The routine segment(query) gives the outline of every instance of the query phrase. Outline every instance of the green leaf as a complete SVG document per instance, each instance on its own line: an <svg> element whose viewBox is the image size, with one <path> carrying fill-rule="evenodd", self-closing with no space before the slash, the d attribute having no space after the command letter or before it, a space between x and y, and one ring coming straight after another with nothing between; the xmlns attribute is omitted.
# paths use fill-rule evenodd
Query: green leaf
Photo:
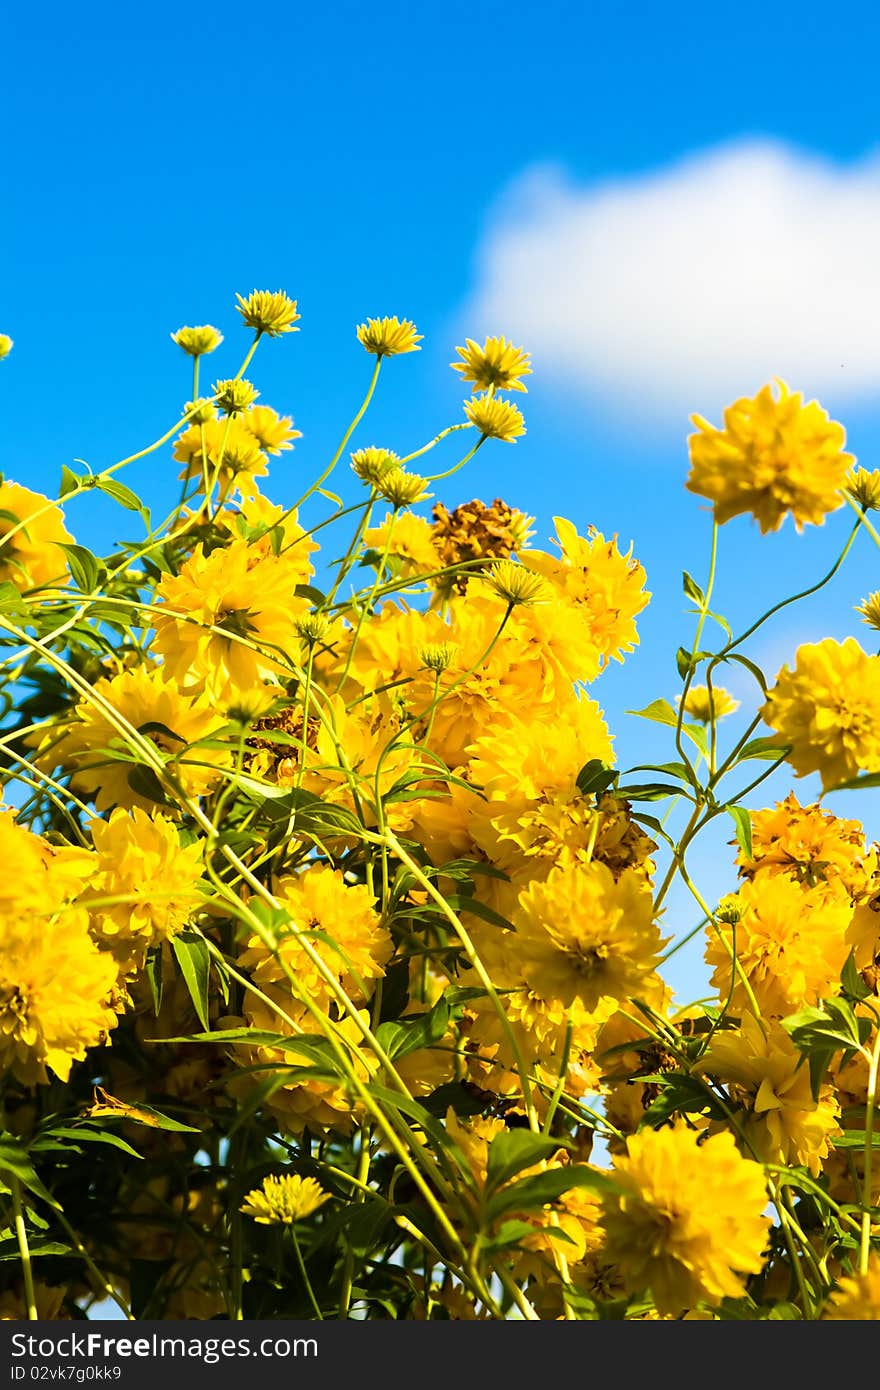
<svg viewBox="0 0 880 1390"><path fill-rule="evenodd" d="M74 1253L72 1248L67 1245L52 1241L44 1241L39 1240L29 1243L28 1249L30 1257L45 1256L66 1256ZM0 1241L0 1261L20 1260L20 1251L17 1239Z"/></svg>
<svg viewBox="0 0 880 1390"><path fill-rule="evenodd" d="M145 972L150 991L154 1013L158 1017L163 995L163 977L162 968L163 952L161 943L148 949L145 964Z"/></svg>
<svg viewBox="0 0 880 1390"><path fill-rule="evenodd" d="M27 611L27 606L18 588L11 581L5 580L0 585L0 611L11 613L21 613Z"/></svg>
<svg viewBox="0 0 880 1390"><path fill-rule="evenodd" d="M685 570L683 573L683 589L686 596L692 600L701 608L705 605L705 597L703 591L689 573Z"/></svg>
<svg viewBox="0 0 880 1390"><path fill-rule="evenodd" d="M153 768L138 764L131 767L127 774L127 781L130 788L139 796L162 805L169 805L169 799L156 772Z"/></svg>
<svg viewBox="0 0 880 1390"><path fill-rule="evenodd" d="M119 1136L108 1130L84 1127L84 1125L75 1127L66 1126L50 1128L42 1133L31 1145L31 1151L36 1152L53 1148L75 1147L82 1143L96 1142L116 1148L139 1160L144 1157ZM71 1146L55 1142L66 1140L72 1141Z"/></svg>
<svg viewBox="0 0 880 1390"><path fill-rule="evenodd" d="M44 1201L54 1209L60 1210L59 1204L48 1191L32 1166L27 1151L15 1137L4 1132L0 1137L0 1180L10 1186L10 1180L17 1180L21 1185Z"/></svg>
<svg viewBox="0 0 880 1390"><path fill-rule="evenodd" d="M600 1192L616 1190L614 1182L606 1175L584 1165L568 1164L528 1176L496 1193L487 1203L486 1214L489 1224L508 1212L536 1210L553 1201L563 1193L577 1186L586 1186ZM511 1133L528 1133L528 1131L511 1131Z"/></svg>
<svg viewBox="0 0 880 1390"><path fill-rule="evenodd" d="M619 775L608 763L600 759L590 759L579 771L576 780L577 790L584 796L592 794L599 796L613 784Z"/></svg>
<svg viewBox="0 0 880 1390"><path fill-rule="evenodd" d="M686 678L692 667L693 663L693 658L691 652L681 645L676 652L675 658L677 670L679 675L682 679Z"/></svg>
<svg viewBox="0 0 880 1390"><path fill-rule="evenodd" d="M855 790L871 789L880 786L880 773L875 772L866 774L858 777L841 782L828 789L830 791Z"/></svg>
<svg viewBox="0 0 880 1390"><path fill-rule="evenodd" d="M849 999L859 1002L872 995L873 991L864 981L855 964L854 951L851 950L841 973L841 982L844 995Z"/></svg>
<svg viewBox="0 0 880 1390"><path fill-rule="evenodd" d="M620 786L616 789L615 795L632 801L645 800L657 800L673 796L683 796L687 795L680 786L660 783L646 783Z"/></svg>
<svg viewBox="0 0 880 1390"><path fill-rule="evenodd" d="M419 1049L430 1046L444 1037L448 1024L450 1011L445 999L441 998L430 1010L414 1018L381 1023L376 1031L377 1040L392 1060L405 1056Z"/></svg>
<svg viewBox="0 0 880 1390"><path fill-rule="evenodd" d="M89 549L81 545L59 542L57 543L67 556L69 572L74 583L81 593L90 594L106 580L107 574L106 569Z"/></svg>
<svg viewBox="0 0 880 1390"><path fill-rule="evenodd" d="M629 709L626 713L666 725L673 728L678 727L679 717L678 713L668 701L660 699L654 701L643 709L639 710ZM705 756L708 751L708 746L705 729L700 725L682 722L681 727L682 732L697 746Z"/></svg>
<svg viewBox="0 0 880 1390"><path fill-rule="evenodd" d="M61 482L58 494L59 500L62 500L69 495L79 490L83 481L83 477L75 473L68 466L61 464Z"/></svg>
<svg viewBox="0 0 880 1390"><path fill-rule="evenodd" d="M725 809L734 822L736 838L743 852L751 862L753 856L751 817L749 812L746 808L736 805L727 805Z"/></svg>
<svg viewBox="0 0 880 1390"><path fill-rule="evenodd" d="M189 991L199 1021L206 1030L210 1030L208 992L210 971L210 953L206 942L199 934L189 931L184 931L171 938L171 945Z"/></svg>
<svg viewBox="0 0 880 1390"><path fill-rule="evenodd" d="M456 1116L469 1117L480 1114L487 1108L487 1095L471 1084L460 1081L451 1081L441 1085L421 1101L430 1114L441 1118L446 1115L447 1110L451 1108Z"/></svg>
<svg viewBox="0 0 880 1390"><path fill-rule="evenodd" d="M779 743L778 737L763 737L749 741L737 755L737 762L749 759L756 759L770 761L776 761L786 756L790 750L791 745Z"/></svg>
<svg viewBox="0 0 880 1390"><path fill-rule="evenodd" d="M486 1185L487 1194L495 1190L525 1168L531 1167L557 1152L562 1144L558 1138L534 1133L530 1130L517 1128L500 1132L490 1143L488 1151Z"/></svg>
<svg viewBox="0 0 880 1390"><path fill-rule="evenodd" d="M114 478L109 478L98 474L95 485L102 491L126 508L139 514L144 521L148 530L150 525L150 513L137 494L128 487Z"/></svg>

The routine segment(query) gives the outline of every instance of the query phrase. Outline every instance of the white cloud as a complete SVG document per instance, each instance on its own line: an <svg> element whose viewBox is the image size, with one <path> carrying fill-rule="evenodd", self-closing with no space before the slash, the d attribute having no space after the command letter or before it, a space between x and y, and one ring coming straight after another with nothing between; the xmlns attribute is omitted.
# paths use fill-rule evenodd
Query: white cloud
<svg viewBox="0 0 880 1390"><path fill-rule="evenodd" d="M531 350L536 371L574 387L615 413L650 422L696 410L719 422L721 407L777 375L829 407L880 393L880 158L876 155L843 167L772 141L749 139L706 151L663 170L630 179L577 188L560 169L545 167L529 170L500 203L481 247L476 291L460 323L469 336L503 332Z"/></svg>

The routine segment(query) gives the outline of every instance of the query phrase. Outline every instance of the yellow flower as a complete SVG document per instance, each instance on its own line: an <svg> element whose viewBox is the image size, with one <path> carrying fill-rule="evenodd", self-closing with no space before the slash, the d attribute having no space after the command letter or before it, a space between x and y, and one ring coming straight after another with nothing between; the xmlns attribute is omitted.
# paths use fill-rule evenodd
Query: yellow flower
<svg viewBox="0 0 880 1390"><path fill-rule="evenodd" d="M351 453L351 467L358 478L371 485L376 485L385 472L400 467L400 458L394 451L372 446Z"/></svg>
<svg viewBox="0 0 880 1390"><path fill-rule="evenodd" d="M39 738L37 762L47 770L58 765L71 770L73 787L94 797L98 812L117 806L155 808L141 781L132 786L128 777L134 773L135 754L129 753L130 762L119 757L128 746L103 707L104 702L135 730L142 730L186 791L198 796L213 788L231 757L221 749L199 747L201 740L211 739L225 723L205 698L187 694L161 669L144 665L95 682L94 693L102 704L86 697L77 705L72 717L60 726L47 725L35 738Z"/></svg>
<svg viewBox="0 0 880 1390"><path fill-rule="evenodd" d="M283 291L273 292L255 290L246 298L236 293L237 311L241 314L245 325L252 328L259 334L264 334L270 337L277 337L289 332L300 331L293 326L300 317L297 311L297 301L290 299Z"/></svg>
<svg viewBox="0 0 880 1390"><path fill-rule="evenodd" d="M822 1170L822 1160L830 1153L832 1138L842 1132L838 1123L839 1106L832 1085L822 1084L816 1099L813 1095L809 1067L787 1033L777 1022L760 1022L750 1013L744 1011L738 1029L719 1029L695 1069L735 1086L735 1096L745 1107L745 1114L737 1116L745 1148L765 1163L804 1165L817 1178Z"/></svg>
<svg viewBox="0 0 880 1390"><path fill-rule="evenodd" d="M865 1274L858 1274L843 1277L822 1312L822 1320L863 1320L880 1321L880 1257L872 1250Z"/></svg>
<svg viewBox="0 0 880 1390"><path fill-rule="evenodd" d="M94 820L91 830L97 855L96 872L89 891L79 900L92 911L94 932L119 956L131 957L138 963L148 948L179 933L202 902L197 886L201 878L202 845L198 842L182 847L175 824L158 811L148 814L136 806L130 814L118 807L106 821ZM104 897L122 901L102 904ZM92 897L98 900L92 908Z"/></svg>
<svg viewBox="0 0 880 1390"><path fill-rule="evenodd" d="M463 361L450 364L461 376L463 381L473 383L477 390L496 389L508 389L526 392L526 388L520 378L531 373L530 356L521 348L517 348L504 337L487 337L482 347L476 341L466 338L466 348L457 346L455 350Z"/></svg>
<svg viewBox="0 0 880 1390"><path fill-rule="evenodd" d="M289 573L291 586L308 583L315 571L309 557L321 547L299 524L297 513L272 502L257 492L241 499L235 507L224 509L214 518L215 524L233 536L247 541L256 560L257 556L273 557L281 561Z"/></svg>
<svg viewBox="0 0 880 1390"><path fill-rule="evenodd" d="M288 651L295 638L294 619L308 609L306 600L294 598L295 579L283 556L264 553L239 539L206 555L200 544L176 575L164 575L156 589L155 649L164 655L168 674L183 681L202 682L218 701L233 698L236 689L250 688L279 670L279 654Z"/></svg>
<svg viewBox="0 0 880 1390"><path fill-rule="evenodd" d="M364 545L383 556L387 546L389 556L396 558L400 565L400 575L404 578L436 571L441 563L432 541L432 528L427 520L410 511L399 511L387 515L379 525L367 529L364 534Z"/></svg>
<svg viewBox="0 0 880 1390"><path fill-rule="evenodd" d="M652 896L642 876L630 868L617 879L605 864L592 862L566 864L553 870L545 882L535 882L520 894L515 915L517 950L523 960L530 985L544 997L557 999L566 1006L578 998L587 1009L595 1009L604 998L624 999L639 994L644 983L655 970L663 943L653 917Z"/></svg>
<svg viewBox="0 0 880 1390"><path fill-rule="evenodd" d="M552 602L553 598L552 590L543 578L523 565L508 559L494 560L484 577L485 587L502 599L512 608Z"/></svg>
<svg viewBox="0 0 880 1390"><path fill-rule="evenodd" d="M195 327L185 326L170 335L173 341L188 354L194 357L208 354L214 351L223 342L223 334L209 324Z"/></svg>
<svg viewBox="0 0 880 1390"><path fill-rule="evenodd" d="M718 430L697 414L691 418L699 431L689 437L691 469L686 485L689 490L714 502L715 519L720 525L738 514L752 513L764 533L778 530L789 511L799 532L805 523L822 524L826 515L843 505L842 492L853 457L844 451L845 431L815 400L804 405L801 393L793 392L777 378L778 398L769 383L753 399L741 398L724 411L724 430Z"/></svg>
<svg viewBox="0 0 880 1390"><path fill-rule="evenodd" d="M856 606L856 611L862 615L862 619L867 625L875 630L880 630L880 591L874 591L861 604Z"/></svg>
<svg viewBox="0 0 880 1390"><path fill-rule="evenodd" d="M865 511L880 509L880 470L869 471L857 466L847 474L845 490L854 501Z"/></svg>
<svg viewBox="0 0 880 1390"><path fill-rule="evenodd" d="M13 482L0 482L0 582L10 582L23 591L57 581L66 582L66 557L58 545L73 543L73 537L65 528L61 509L44 496ZM14 530L9 540L4 539Z"/></svg>
<svg viewBox="0 0 880 1390"><path fill-rule="evenodd" d="M408 507L430 496L427 490L427 482L422 476L408 471L400 467L395 467L384 470L374 484L379 494L397 510L404 507Z"/></svg>
<svg viewBox="0 0 880 1390"><path fill-rule="evenodd" d="M257 491L256 478L268 472L267 458L257 438L246 425L246 416L238 415L230 418L208 420L204 425L192 424L176 438L172 458L185 464L179 475L181 479L196 477L203 479L206 472L210 481L217 481L223 495L235 487L243 496L254 497Z"/></svg>
<svg viewBox="0 0 880 1390"><path fill-rule="evenodd" d="M753 877L756 871L786 874L808 888L822 882L840 879L852 897L862 888L866 874L862 866L866 853L864 828L859 821L840 818L818 805L801 806L794 794L790 794L773 808L751 813L752 858L748 859L742 849L736 860L744 877Z"/></svg>
<svg viewBox="0 0 880 1390"><path fill-rule="evenodd" d="M0 333L0 360L8 356L14 345L13 339L7 334Z"/></svg>
<svg viewBox="0 0 880 1390"><path fill-rule="evenodd" d="M644 588L646 576L643 566L632 557L632 548L624 555L618 550L615 537L608 541L592 528L588 537L580 536L572 522L555 516L556 541L562 553L559 558L538 550L524 550L520 556L521 561L549 579L562 598L577 609L584 621L597 652L596 671L580 673L580 679L589 679L611 659L622 661L624 652L632 651L639 641L635 619L652 597Z"/></svg>
<svg viewBox="0 0 880 1390"><path fill-rule="evenodd" d="M760 712L766 723L792 746L787 758L799 777L818 771L824 792L862 772L880 772L880 657L867 654L852 636L840 643L831 638L798 648L794 672L784 665Z"/></svg>
<svg viewBox="0 0 880 1390"><path fill-rule="evenodd" d="M711 692L707 686L690 686L685 699L685 713L699 722L708 724L733 712L740 707L740 702L730 695L723 687L713 686ZM681 703L681 696L677 696L677 703Z"/></svg>
<svg viewBox="0 0 880 1390"><path fill-rule="evenodd" d="M244 413L242 422L247 430L252 434L263 451L271 455L278 455L282 452L293 448L292 440L302 437L301 432L293 427L293 419L288 416L281 417L270 406L252 406Z"/></svg>
<svg viewBox="0 0 880 1390"><path fill-rule="evenodd" d="M726 1297L739 1298L745 1291L745 1276L763 1269L769 1221L763 1213L768 1201L763 1168L738 1153L731 1133L720 1133L700 1143L698 1134L681 1123L658 1130L644 1129L628 1139L626 1156L615 1156L613 1176L621 1191L604 1198L605 1259L618 1267L628 1290L635 1294L650 1292L660 1313L677 1314L703 1301L715 1307Z"/></svg>
<svg viewBox="0 0 880 1390"><path fill-rule="evenodd" d="M259 394L253 384L243 378L233 378L215 381L212 385L212 394L217 397L217 405L219 410L226 415L235 415L247 410L252 406Z"/></svg>
<svg viewBox="0 0 880 1390"><path fill-rule="evenodd" d="M710 981L723 1000L730 996L733 1010L748 1010L752 1005L743 975L764 1016L781 1018L807 1005L815 1006L820 999L840 993L840 974L850 949L845 935L852 916L852 900L838 881L807 888L785 875L761 870L746 882L732 901L737 913L724 914L719 926L709 931L705 961L714 969ZM733 953L737 962L735 975L731 974Z"/></svg>
<svg viewBox="0 0 880 1390"><path fill-rule="evenodd" d="M412 321L400 320L396 317L370 318L357 327L357 337L366 350L380 358L420 350L418 345L423 335L418 334Z"/></svg>
<svg viewBox="0 0 880 1390"><path fill-rule="evenodd" d="M260 1187L249 1192L239 1210L261 1224L291 1224L309 1217L330 1199L330 1194L324 1191L315 1179L294 1174L286 1174L279 1176L271 1175L266 1177Z"/></svg>
<svg viewBox="0 0 880 1390"><path fill-rule="evenodd" d="M217 418L217 408L209 398L200 397L195 400L186 402L182 414L186 419L188 425L204 425Z"/></svg>
<svg viewBox="0 0 880 1390"><path fill-rule="evenodd" d="M515 442L517 438L526 433L524 418L518 408L508 401L500 397L485 394L475 396L464 404L464 411L469 421L483 436L498 439L504 442Z"/></svg>

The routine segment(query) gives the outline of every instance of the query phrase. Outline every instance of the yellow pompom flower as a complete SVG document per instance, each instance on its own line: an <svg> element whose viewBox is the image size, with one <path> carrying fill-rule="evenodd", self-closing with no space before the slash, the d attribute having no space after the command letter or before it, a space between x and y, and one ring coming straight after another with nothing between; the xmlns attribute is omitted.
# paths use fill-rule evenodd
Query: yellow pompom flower
<svg viewBox="0 0 880 1390"><path fill-rule="evenodd" d="M208 354L214 351L223 342L223 334L209 324L195 327L185 326L170 335L173 341L189 355L195 357Z"/></svg>
<svg viewBox="0 0 880 1390"><path fill-rule="evenodd" d="M750 1012L742 1015L739 1028L718 1030L695 1068L732 1086L734 1099L744 1105L744 1113L737 1116L745 1150L766 1163L803 1165L817 1178L822 1170L822 1160L830 1153L832 1138L842 1132L838 1123L839 1105L832 1085L825 1083L819 1087L818 1098L813 1096L809 1067L785 1030L776 1022L759 1022Z"/></svg>
<svg viewBox="0 0 880 1390"><path fill-rule="evenodd" d="M741 848L736 859L743 877L753 877L756 872L785 874L808 888L836 879L841 881L850 895L855 896L864 888L866 848L864 827L859 821L840 818L816 804L802 806L791 793L774 807L751 813L752 855L749 859Z"/></svg>
<svg viewBox="0 0 880 1390"><path fill-rule="evenodd" d="M357 327L357 338L366 351L380 358L420 350L418 344L424 336L417 332L414 323L408 319L400 320L396 317L370 318Z"/></svg>
<svg viewBox="0 0 880 1390"><path fill-rule="evenodd" d="M156 590L157 606L154 619L156 651L162 654L169 674L183 682L199 682L218 700L228 700L236 689L248 689L279 670L279 653L289 652L296 639L294 620L308 608L306 600L294 598L295 581L283 557L267 553L236 539L228 547L215 549L208 555L200 544L175 575L164 575Z"/></svg>
<svg viewBox="0 0 880 1390"><path fill-rule="evenodd" d="M662 943L653 915L652 896L642 875L629 868L616 879L608 866L597 862L565 864L552 870L545 882L534 882L520 894L514 916L517 950L523 961L526 978L537 993L567 1005L577 998L590 1011L606 998L622 999L638 995L658 964Z"/></svg>
<svg viewBox="0 0 880 1390"><path fill-rule="evenodd" d="M634 1294L650 1293L660 1314L677 1314L703 1301L715 1307L726 1297L737 1298L745 1294L746 1276L762 1271L769 1226L765 1177L760 1165L741 1156L730 1133L720 1133L699 1143L700 1135L681 1122L658 1130L644 1129L629 1138L626 1155L615 1156L613 1177L620 1190L604 1198L602 1223L606 1231L605 1259L618 1267L628 1290Z"/></svg>
<svg viewBox="0 0 880 1390"><path fill-rule="evenodd" d="M72 785L81 792L94 797L99 812L116 806L154 809L155 803L144 791L133 788L128 777L134 772L135 754L130 753L131 761L124 761L117 755L129 746L103 706L108 704L132 729L143 731L188 794L199 796L213 788L231 757L223 749L199 747L201 740L212 738L225 722L206 698L187 693L162 669L143 665L95 682L94 691L101 704L85 697L76 707L72 717L60 726L47 725L39 734L37 761L42 768L62 767L70 770Z"/></svg>
<svg viewBox="0 0 880 1390"><path fill-rule="evenodd" d="M529 354L521 348L516 347L503 336L486 338L482 346L470 338L466 338L466 347L457 346L455 350L462 361L450 364L460 374L463 381L473 384L478 391L493 389L506 389L526 392L527 388L521 381L522 377L532 373Z"/></svg>
<svg viewBox="0 0 880 1390"><path fill-rule="evenodd" d="M243 378L216 380L212 385L212 394L217 397L216 403L219 410L226 415L237 415L249 409L260 394L252 383Z"/></svg>
<svg viewBox="0 0 880 1390"><path fill-rule="evenodd" d="M736 516L750 512L758 522L762 533L778 530L787 514L791 514L798 532L807 524L822 524L826 515L843 505L842 490L855 457L844 451L845 431L815 400L804 405L801 393L792 391L776 378L777 396L769 383L753 399L741 398L724 411L724 429L717 429L699 415L691 416L698 432L689 437L691 471L685 487L713 502L716 521L721 524Z"/></svg>
<svg viewBox="0 0 880 1390"><path fill-rule="evenodd" d="M880 1321L880 1258L874 1250L870 1254L866 1273L842 1277L822 1312L822 1320L863 1320Z"/></svg>
<svg viewBox="0 0 880 1390"><path fill-rule="evenodd" d="M0 360L8 356L14 345L13 339L7 334L0 333Z"/></svg>
<svg viewBox="0 0 880 1390"><path fill-rule="evenodd" d="M690 686L685 698L684 707L686 715L702 723L710 723L734 712L740 707L740 702L733 697L723 687L713 686L711 692L708 686ZM681 696L677 696L677 703L681 703Z"/></svg>
<svg viewBox="0 0 880 1390"><path fill-rule="evenodd" d="M293 326L300 317L297 311L297 301L290 299L283 291L273 292L255 290L246 298L236 293L237 310L242 316L245 325L252 328L259 334L274 337L293 331L300 331Z"/></svg>
<svg viewBox="0 0 880 1390"><path fill-rule="evenodd" d="M709 929L705 960L713 970L711 982L722 1000L729 998L733 1010L749 1010L752 1005L743 975L764 1016L778 1019L840 992L840 975L850 949L845 935L853 913L849 895L839 883L821 883L809 889L785 875L759 870L728 903L716 927Z"/></svg>
<svg viewBox="0 0 880 1390"><path fill-rule="evenodd" d="M182 847L175 824L157 810L148 814L136 806L130 814L119 807L113 811L108 820L94 820L91 831L97 855L96 873L89 891L79 900L92 911L93 932L118 956L130 957L133 964L139 964L148 948L179 933L203 901L197 887L202 874L202 845L198 842ZM121 901L101 903L104 897Z"/></svg>
<svg viewBox="0 0 880 1390"><path fill-rule="evenodd" d="M787 759L800 777L818 771L824 792L856 776L859 771L880 772L880 656L867 654L852 636L840 643L831 638L797 648L794 671L784 665L760 712L766 723L792 748Z"/></svg>
<svg viewBox="0 0 880 1390"><path fill-rule="evenodd" d="M286 1174L279 1176L271 1175L266 1177L260 1187L249 1192L239 1210L261 1224L277 1224L288 1225L307 1218L320 1208L331 1197L314 1178L294 1174Z"/></svg>
<svg viewBox="0 0 880 1390"><path fill-rule="evenodd" d="M66 582L66 558L58 543L71 544L75 538L65 529L62 510L44 496L13 482L0 482L0 582L12 582L21 592L47 584L53 581Z"/></svg>
<svg viewBox="0 0 880 1390"><path fill-rule="evenodd" d="M178 476L182 479L208 476L209 481L216 481L223 495L235 487L245 498L257 495L256 479L268 472L268 460L258 438L246 425L246 415L238 415L231 418L211 419L201 425L191 424L175 440L173 458L185 465Z"/></svg>
<svg viewBox="0 0 880 1390"><path fill-rule="evenodd" d="M374 484L380 496L389 502L395 510L412 506L432 495L427 491L428 485L424 477L400 467L394 467L383 471Z"/></svg>
<svg viewBox="0 0 880 1390"><path fill-rule="evenodd" d="M880 509L880 470L869 471L857 466L849 472L846 479L845 492L865 511L876 510Z"/></svg>
<svg viewBox="0 0 880 1390"><path fill-rule="evenodd" d="M400 566L400 576L404 578L436 571L441 562L432 542L432 525L424 518L410 511L399 511L387 515L379 525L367 529L364 534L364 546L383 556L387 547L389 556L394 558Z"/></svg>
<svg viewBox="0 0 880 1390"><path fill-rule="evenodd" d="M506 442L513 442L526 433L524 418L518 408L505 399L492 395L484 394L475 396L464 404L464 411L469 421L483 437L493 438Z"/></svg>

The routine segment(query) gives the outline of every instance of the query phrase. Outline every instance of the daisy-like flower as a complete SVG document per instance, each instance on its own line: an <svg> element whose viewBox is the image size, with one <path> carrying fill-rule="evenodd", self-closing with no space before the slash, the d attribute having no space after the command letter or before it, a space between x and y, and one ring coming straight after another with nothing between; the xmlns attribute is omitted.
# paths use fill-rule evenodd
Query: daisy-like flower
<svg viewBox="0 0 880 1390"><path fill-rule="evenodd" d="M815 400L804 404L801 393L790 391L784 382L776 379L777 396L769 383L753 399L741 398L724 411L724 428L719 430L698 414L691 417L698 431L689 437L691 471L685 487L713 502L716 521L721 524L738 515L751 513L758 522L762 533L778 530L787 514L791 514L798 532L807 524L822 524L826 515L843 505L842 490L855 457L844 451L845 431Z"/></svg>
<svg viewBox="0 0 880 1390"><path fill-rule="evenodd" d="M371 485L377 485L383 475L394 469L400 468L399 456L390 450L371 446L351 453L351 468L360 480Z"/></svg>
<svg viewBox="0 0 880 1390"><path fill-rule="evenodd" d="M449 364L461 374L462 380L473 384L478 391L492 389L506 389L526 392L527 388L521 381L522 377L531 373L530 355L521 348L517 348L504 337L487 337L482 346L468 337L464 348L457 346L455 350L463 361Z"/></svg>
<svg viewBox="0 0 880 1390"><path fill-rule="evenodd" d="M330 1194L325 1191L315 1179L295 1174L286 1174L279 1176L271 1175L266 1177L260 1187L249 1192L239 1210L261 1224L289 1225L309 1217L330 1199Z"/></svg>
<svg viewBox="0 0 880 1390"><path fill-rule="evenodd" d="M701 723L709 723L733 712L740 707L740 702L730 695L723 687L713 686L710 692L708 686L691 686L685 698L684 708L687 715ZM677 696L677 703L681 703L681 696Z"/></svg>
<svg viewBox="0 0 880 1390"><path fill-rule="evenodd" d="M0 581L11 582L22 591L58 580L65 576L66 560L60 544L72 543L74 538L66 529L61 509L44 496L10 481L0 482Z"/></svg>
<svg viewBox="0 0 880 1390"><path fill-rule="evenodd" d="M375 485L380 495L396 509L411 506L429 496L426 480L420 475L408 471L400 467L396 467L387 470L381 474Z"/></svg>
<svg viewBox="0 0 880 1390"><path fill-rule="evenodd" d="M0 333L0 360L9 355L14 345L13 340L9 335Z"/></svg>
<svg viewBox="0 0 880 1390"><path fill-rule="evenodd" d="M874 591L861 604L856 606L856 611L862 615L862 619L867 625L876 630L880 630L880 591Z"/></svg>
<svg viewBox="0 0 880 1390"><path fill-rule="evenodd" d="M818 771L825 791L864 772L880 772L880 656L867 654L853 637L848 637L842 644L829 637L818 643L805 645L797 649L794 671L784 665L760 712L766 723L792 748L786 758L799 777Z"/></svg>
<svg viewBox="0 0 880 1390"><path fill-rule="evenodd" d="M216 381L212 385L212 392L217 398L217 406L222 413L229 415L234 415L249 409L260 394L251 383L241 377Z"/></svg>
<svg viewBox="0 0 880 1390"><path fill-rule="evenodd" d="M652 896L643 876L633 869L626 870L616 879L605 863L566 863L552 870L545 882L535 881L520 894L514 918L517 946L529 983L535 991L566 1006L578 998L587 1009L595 1009L604 998L622 999L637 995L657 966L663 942L653 916Z"/></svg>
<svg viewBox="0 0 880 1390"><path fill-rule="evenodd" d="M519 409L508 401L500 397L485 394L475 396L464 404L464 410L468 419L484 437L499 439L504 442L515 442L517 438L526 433L524 419Z"/></svg>
<svg viewBox="0 0 880 1390"><path fill-rule="evenodd" d="M495 561L484 577L485 586L512 607L533 605L552 601L552 590L543 577L522 565L509 559L501 559Z"/></svg>
<svg viewBox="0 0 880 1390"><path fill-rule="evenodd" d="M880 1257L872 1251L866 1273L843 1277L822 1312L822 1320L880 1320Z"/></svg>
<svg viewBox="0 0 880 1390"><path fill-rule="evenodd" d="M880 470L869 471L857 466L848 473L845 482L845 489L848 494L864 511L875 510L880 510Z"/></svg>
<svg viewBox="0 0 880 1390"><path fill-rule="evenodd" d="M189 427L207 424L217 418L217 409L214 403L208 398L198 397L200 398L185 403L182 413Z"/></svg>
<svg viewBox="0 0 880 1390"><path fill-rule="evenodd" d="M254 437L263 451L268 454L277 455L294 447L291 441L302 437L301 431L294 428L292 418L288 416L279 416L275 410L265 405L253 405L244 413L242 421L245 427Z"/></svg>
<svg viewBox="0 0 880 1390"><path fill-rule="evenodd" d="M185 326L170 335L173 341L189 355L195 357L208 354L214 351L223 341L223 335L217 329L210 325L194 326Z"/></svg>
<svg viewBox="0 0 880 1390"><path fill-rule="evenodd" d="M851 896L855 897L865 883L864 861L866 854L865 829L857 819L848 820L834 815L817 804L802 806L791 792L772 808L751 812L752 855L750 859L741 848L737 860L742 878L751 878L756 872L784 874L808 888L822 882L841 880Z"/></svg>
<svg viewBox="0 0 880 1390"><path fill-rule="evenodd" d="M658 1130L644 1129L628 1139L626 1156L615 1156L613 1176L619 1190L604 1197L605 1258L618 1267L627 1289L634 1294L650 1292L660 1313L675 1315L703 1301L715 1307L726 1297L739 1298L745 1291L745 1277L763 1269L768 1232L767 1195L763 1169L759 1164L741 1156L730 1133L717 1134L700 1143L700 1135L681 1122Z"/></svg>
<svg viewBox="0 0 880 1390"><path fill-rule="evenodd" d="M417 332L414 323L408 319L400 320L396 317L370 318L357 327L357 337L366 351L378 357L397 355L419 350L418 344L424 336Z"/></svg>
<svg viewBox="0 0 880 1390"><path fill-rule="evenodd" d="M300 317L297 311L297 301L290 299L283 291L273 292L256 290L246 298L236 293L237 311L241 314L245 325L252 328L259 334L274 337L293 331L300 331L293 326Z"/></svg>

